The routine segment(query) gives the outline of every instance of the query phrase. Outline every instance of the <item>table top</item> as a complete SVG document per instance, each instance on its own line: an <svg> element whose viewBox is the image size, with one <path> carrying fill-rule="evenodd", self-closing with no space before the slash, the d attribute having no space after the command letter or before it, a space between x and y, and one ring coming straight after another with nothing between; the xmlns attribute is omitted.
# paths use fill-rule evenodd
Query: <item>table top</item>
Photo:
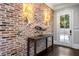
<svg viewBox="0 0 79 59"><path fill-rule="evenodd" d="M28 38L34 40L43 39L44 38L53 36L53 34L41 34L43 35L32 36Z"/></svg>

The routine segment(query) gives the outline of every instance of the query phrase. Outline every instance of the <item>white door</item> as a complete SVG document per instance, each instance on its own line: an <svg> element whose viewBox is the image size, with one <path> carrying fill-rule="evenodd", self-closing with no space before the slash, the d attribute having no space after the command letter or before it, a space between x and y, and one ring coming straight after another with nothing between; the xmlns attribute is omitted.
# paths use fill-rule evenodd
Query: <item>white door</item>
<svg viewBox="0 0 79 59"><path fill-rule="evenodd" d="M71 46L72 44L72 13L73 15L72 10L64 10L57 13L57 32L58 36L57 39L60 45Z"/></svg>

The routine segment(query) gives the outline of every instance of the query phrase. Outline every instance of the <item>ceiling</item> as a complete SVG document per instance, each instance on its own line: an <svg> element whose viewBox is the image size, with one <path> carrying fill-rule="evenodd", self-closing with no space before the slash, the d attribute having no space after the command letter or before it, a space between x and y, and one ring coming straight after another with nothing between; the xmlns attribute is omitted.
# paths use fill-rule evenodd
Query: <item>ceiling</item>
<svg viewBox="0 0 79 59"><path fill-rule="evenodd" d="M76 5L79 3L46 3L49 7L55 10L66 7Z"/></svg>

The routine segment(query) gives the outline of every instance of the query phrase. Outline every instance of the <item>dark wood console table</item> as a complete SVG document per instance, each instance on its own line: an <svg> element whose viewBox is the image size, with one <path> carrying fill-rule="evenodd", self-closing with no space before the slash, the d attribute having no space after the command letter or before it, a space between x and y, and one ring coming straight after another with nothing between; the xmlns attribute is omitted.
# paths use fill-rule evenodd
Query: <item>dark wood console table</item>
<svg viewBox="0 0 79 59"><path fill-rule="evenodd" d="M45 35L41 35L30 37L28 37L27 44L27 56L31 55L29 54L30 50L30 41L33 41L34 43L34 55L38 55L36 54L37 46L36 48L37 43L36 45L37 40L42 39L46 39L46 50L48 46L48 37L52 37L52 47L53 45L53 35L51 34L43 34Z"/></svg>

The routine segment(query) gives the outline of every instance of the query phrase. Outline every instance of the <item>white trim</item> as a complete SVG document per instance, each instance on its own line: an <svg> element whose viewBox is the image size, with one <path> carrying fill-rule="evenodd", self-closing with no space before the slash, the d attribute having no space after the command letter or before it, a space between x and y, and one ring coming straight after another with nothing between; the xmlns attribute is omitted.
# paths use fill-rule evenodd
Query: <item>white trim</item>
<svg viewBox="0 0 79 59"><path fill-rule="evenodd" d="M73 47L74 41L73 43L74 39L74 22L73 24L74 21L74 10L72 10L72 15L71 13L72 19L71 23L73 23L71 24L72 30L72 41L71 39L72 42L71 47Z"/></svg>
<svg viewBox="0 0 79 59"><path fill-rule="evenodd" d="M60 10L62 11L57 12L56 17L60 17L59 16L59 15L63 15L67 13L70 15L70 20L71 18L70 23L70 30L72 30L71 43L67 44L69 43L67 43L63 44L65 43L60 43L59 40L59 36L58 38L59 34L59 30L58 32L59 28L59 19L57 18L57 41L58 41L60 45L66 45L72 47L73 41L73 10L68 8L69 9Z"/></svg>
<svg viewBox="0 0 79 59"><path fill-rule="evenodd" d="M73 31L79 31L79 29L77 30L77 29Z"/></svg>

